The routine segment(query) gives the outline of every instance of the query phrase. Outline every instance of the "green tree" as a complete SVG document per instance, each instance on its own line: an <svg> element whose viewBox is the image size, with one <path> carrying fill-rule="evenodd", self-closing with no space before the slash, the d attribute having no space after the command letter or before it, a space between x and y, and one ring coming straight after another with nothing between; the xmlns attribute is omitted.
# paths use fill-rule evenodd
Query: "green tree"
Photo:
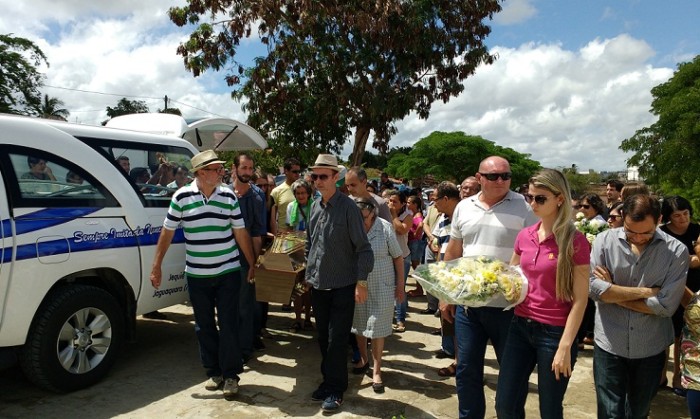
<svg viewBox="0 0 700 419"><path fill-rule="evenodd" d="M337 153L354 130L353 165L360 163L371 131L374 135L373 147L385 154L389 140L396 131L395 122L414 112L421 118L428 118L433 102L439 100L445 102L463 92L463 82L481 64L491 64L495 59L483 43L491 28L482 22L501 10L498 0L464 0L460 1L348 0L340 2L287 0L282 8L279 2L271 0L243 0L235 2L224 0L188 0L188 6L170 8L169 17L178 26L198 24L189 39L178 47L178 53L184 57L184 65L197 76L207 69L227 70L226 82L234 89L233 98L246 99L245 109L249 115L248 122L270 139L274 147L280 147L291 153L325 151ZM235 56L241 41L252 35L258 36L267 49L267 56L258 57L250 67ZM200 24L201 17L209 20Z"/></svg>
<svg viewBox="0 0 700 419"><path fill-rule="evenodd" d="M49 65L45 55L39 47L28 39L12 36L12 34L0 34L0 112L16 114L33 114L41 101L41 95L38 88L43 84L44 76L36 69L43 63Z"/></svg>
<svg viewBox="0 0 700 419"><path fill-rule="evenodd" d="M397 153L389 159L387 171L391 175L399 177L420 178L430 174L437 180L447 180L460 183L465 177L475 174L478 170L479 164L484 158L494 155L501 156L509 160L513 177L512 186L516 186L526 182L533 173L540 168L540 164L536 161L530 159L529 154L523 154L509 148L500 146L479 136L471 136L461 132L452 132L448 133L435 131L425 138L419 140L408 153Z"/></svg>
<svg viewBox="0 0 700 419"><path fill-rule="evenodd" d="M113 108L108 106L106 109L107 116L111 119L112 118L123 115L139 113L148 113L149 109L147 105L144 101L134 100L129 100L126 98L121 98L118 103L116 107ZM107 120L102 122L102 126L106 124Z"/></svg>
<svg viewBox="0 0 700 419"><path fill-rule="evenodd" d="M166 108L164 109L158 109L158 113L174 114L177 115L182 116L182 113L180 109L178 108Z"/></svg>
<svg viewBox="0 0 700 419"><path fill-rule="evenodd" d="M637 130L633 136L623 141L620 147L622 150L635 153L626 162L631 166L638 166L640 175L647 184L656 185L664 194L679 194L693 201L700 198L700 129L700 54L693 61L680 64L670 80L651 89L653 98L651 112L659 118L653 125Z"/></svg>
<svg viewBox="0 0 700 419"><path fill-rule="evenodd" d="M54 97L50 97L46 94L45 94L41 103L36 109L36 113L39 117L49 119L55 119L67 121L70 113L65 107L64 109L65 103L58 98Z"/></svg>

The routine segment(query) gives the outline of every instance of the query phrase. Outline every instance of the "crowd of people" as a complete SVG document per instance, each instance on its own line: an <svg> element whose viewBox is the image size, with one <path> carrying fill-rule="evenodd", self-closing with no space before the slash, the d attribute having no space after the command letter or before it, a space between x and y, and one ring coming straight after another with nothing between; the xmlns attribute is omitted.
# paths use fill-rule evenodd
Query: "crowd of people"
<svg viewBox="0 0 700 419"><path fill-rule="evenodd" d="M437 354L451 363L437 370L440 376L455 376L459 418L483 418L487 412L484 391L484 362L487 345L492 344L500 368L495 405L498 418L524 418L530 374L537 369L540 417L563 418L563 399L580 350L593 345L593 366L598 418L647 417L653 397L665 383L669 347L674 344L672 389L687 400L691 415L700 418L700 297L699 225L693 223L691 203L681 197L653 198L645 188L609 180L605 200L595 193L573 196L566 177L559 170L539 169L518 192L511 190L512 172L508 160L494 155L481 161L476 173L459 183L441 182L423 200L420 189L412 189L405 183L396 185L384 174L373 184L361 166L345 170L332 155L320 154L304 175L301 162L291 157L284 162L284 181L275 187L274 177L256 171L254 158L244 152L234 159L230 184L221 184L226 164L210 150L192 157L192 181L175 192L158 244L151 277L154 288L160 286L160 264L178 225L184 226L187 251L186 270L201 356L208 378L206 389L223 389L225 398L236 396L242 367L256 349L262 349L269 304L255 301L255 263L269 237L287 231L306 232L306 269L302 292L295 293L293 330L315 331L320 349L321 382L311 396L326 412L340 409L350 374L371 374L373 391L383 393L382 358L386 337L405 331L409 298L427 298L427 308L420 313L441 317L441 347ZM406 292L407 274L421 264L483 255L519 266L528 283L527 296L515 308L454 306L425 293L420 286ZM591 241L574 226L575 214L610 226ZM348 368L348 341L354 349L353 366Z"/></svg>

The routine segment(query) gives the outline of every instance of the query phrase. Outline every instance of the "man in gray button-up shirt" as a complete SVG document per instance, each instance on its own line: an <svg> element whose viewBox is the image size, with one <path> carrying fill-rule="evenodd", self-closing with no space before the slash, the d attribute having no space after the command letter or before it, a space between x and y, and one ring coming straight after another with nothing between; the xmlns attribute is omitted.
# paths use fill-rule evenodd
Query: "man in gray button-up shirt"
<svg viewBox="0 0 700 419"><path fill-rule="evenodd" d="M684 290L688 267L688 257L685 245L656 228L660 213L659 202L647 195L634 195L626 200L623 206L624 226L598 234L593 244L591 260L590 296L596 303L594 365L594 374L599 418L648 417L651 402L657 390L661 373L666 363L666 349L673 341L672 315L679 305Z"/></svg>
<svg viewBox="0 0 700 419"><path fill-rule="evenodd" d="M348 340L354 314L354 302L363 303L367 298L367 276L373 268L374 256L364 228L362 214L352 199L337 190L336 185L339 170L336 159L333 155L320 154L317 159L311 176L323 198L313 203L307 234L306 252L307 256L306 281L312 288L312 304L315 316L322 359L323 381L311 398L322 402L323 411L334 411L339 408L348 385L348 376L346 355Z"/></svg>

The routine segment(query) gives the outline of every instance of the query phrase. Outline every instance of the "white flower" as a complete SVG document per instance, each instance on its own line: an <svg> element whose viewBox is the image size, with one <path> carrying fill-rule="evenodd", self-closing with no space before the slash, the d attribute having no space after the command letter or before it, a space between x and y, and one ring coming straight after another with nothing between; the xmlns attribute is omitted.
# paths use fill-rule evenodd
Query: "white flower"
<svg viewBox="0 0 700 419"><path fill-rule="evenodd" d="M582 221L585 217L585 214L582 212L577 212L575 216L576 220Z"/></svg>

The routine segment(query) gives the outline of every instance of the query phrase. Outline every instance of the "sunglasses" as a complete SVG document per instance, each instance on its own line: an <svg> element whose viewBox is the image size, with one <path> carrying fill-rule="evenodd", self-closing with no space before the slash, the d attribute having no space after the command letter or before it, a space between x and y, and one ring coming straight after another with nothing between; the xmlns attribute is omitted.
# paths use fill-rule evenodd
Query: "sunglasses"
<svg viewBox="0 0 700 419"><path fill-rule="evenodd" d="M525 200L529 203L533 201L539 205L544 205L548 199L548 197L544 195L539 195L523 194L525 198Z"/></svg>
<svg viewBox="0 0 700 419"><path fill-rule="evenodd" d="M581 204L574 206L574 208L579 209L583 208L584 209L590 209L591 207L591 205L587 204Z"/></svg>
<svg viewBox="0 0 700 419"><path fill-rule="evenodd" d="M206 171L223 172L225 171L225 168L223 167L220 167L216 168L204 168L199 170Z"/></svg>
<svg viewBox="0 0 700 419"><path fill-rule="evenodd" d="M499 177L504 181L509 181L512 177L512 173L508 172L502 173L483 173L479 172L479 174L487 179L487 180L492 181L497 181Z"/></svg>
<svg viewBox="0 0 700 419"><path fill-rule="evenodd" d="M319 179L323 181L325 181L329 179L330 177L330 175L326 174L311 174L311 179L315 181Z"/></svg>
<svg viewBox="0 0 700 419"><path fill-rule="evenodd" d="M612 215L612 214L608 216L608 220L613 221L615 221L623 217L620 215Z"/></svg>

